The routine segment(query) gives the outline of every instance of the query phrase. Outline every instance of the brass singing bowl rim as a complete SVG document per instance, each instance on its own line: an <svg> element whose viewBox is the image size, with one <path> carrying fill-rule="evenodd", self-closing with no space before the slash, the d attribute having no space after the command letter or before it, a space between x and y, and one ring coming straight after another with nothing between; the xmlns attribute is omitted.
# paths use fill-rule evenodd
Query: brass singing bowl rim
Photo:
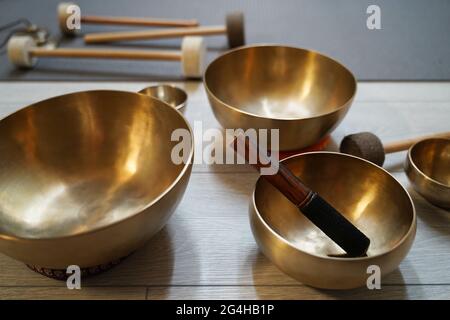
<svg viewBox="0 0 450 320"><path fill-rule="evenodd" d="M417 142L410 147L407 154L408 160L415 172L416 172L424 179L429 182L450 190L450 186L449 184L445 184L429 176L422 171L416 164L414 160L414 158L412 154L415 148L417 148L420 144L424 144L433 141L442 141L450 142L450 139L444 138L431 138L429 139L425 139Z"/></svg>
<svg viewBox="0 0 450 320"><path fill-rule="evenodd" d="M138 91L139 94L142 94L152 98L158 99L159 100L178 110L179 110L183 109L186 105L188 97L186 91L182 89L177 86L169 84L155 84L157 85L153 85L145 87ZM151 91L156 90L159 88L167 89L171 90L176 91L178 95L182 98L176 100L178 100L175 106L173 106L164 99L159 98L156 94L152 94L147 91Z"/></svg>
<svg viewBox="0 0 450 320"><path fill-rule="evenodd" d="M204 85L208 93L226 107L243 114L257 118L268 120L287 121L285 122L319 118L336 112L342 109L350 103L355 97L357 90L357 82L354 75L347 67L337 60L318 51L303 48L299 47L274 43L259 43L261 44L256 44L241 46L237 48L229 50L215 58L207 67L204 73L203 80L204 78ZM273 47L280 47L289 49L293 49L315 54L331 61L344 69L351 77L353 81L353 93L345 102L327 112L319 113L313 116L295 118L273 117L268 117L249 112L237 107L232 106L216 96L208 86L208 74L213 65L222 58L235 52L255 48L260 48L262 47L270 48Z"/></svg>
<svg viewBox="0 0 450 320"><path fill-rule="evenodd" d="M416 222L416 211L411 197L404 186L392 175L388 171L383 168L378 166L367 160L354 156L337 152L325 151L316 151L312 152L307 152L287 157L279 162L283 162L293 158L311 154L332 154L345 157L353 158L357 160L362 161L381 170L396 182L401 187L411 204L412 212L412 219L408 230L400 240L395 245L391 247L385 252L369 256L359 257L337 257L320 255L303 250L293 244L274 230L265 220L261 215L258 209L255 198L256 188L259 182L262 177L259 177L256 183L252 196L252 202L253 208L259 220L270 233L277 239L292 249L300 252L303 254L316 258L329 261L330 260L339 262L360 261L364 261L378 258L386 255L394 251L404 243L411 235L415 228Z"/></svg>
<svg viewBox="0 0 450 320"><path fill-rule="evenodd" d="M192 161L194 152L194 138L193 131L189 123L179 110L176 109L159 99L148 96L147 97L158 103L162 104L179 114L189 131L192 143L189 152L188 160L184 163L184 167L174 181L160 194L141 209L120 220L115 221L106 225L96 227L86 231L79 232L74 234L50 237L42 237L36 238L19 236L10 234L0 233L0 239L8 241L28 241L36 242L43 241L69 239L96 233L112 227L143 213L147 209L155 204L159 201L175 187L189 169L189 165ZM18 110L0 119L0 123L5 120L16 115L18 113L27 110L40 107L38 106L51 100L80 93L108 93L112 92L117 93L136 94L140 94L140 93L117 90L108 90L82 90L56 96L36 102Z"/></svg>

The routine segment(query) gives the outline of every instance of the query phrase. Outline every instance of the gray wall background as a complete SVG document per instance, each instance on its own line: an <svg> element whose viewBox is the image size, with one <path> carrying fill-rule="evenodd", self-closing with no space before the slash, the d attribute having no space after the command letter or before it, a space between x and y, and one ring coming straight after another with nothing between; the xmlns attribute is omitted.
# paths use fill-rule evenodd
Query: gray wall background
<svg viewBox="0 0 450 320"><path fill-rule="evenodd" d="M359 80L450 80L450 1L446 0L240 0L123 0L78 0L83 14L118 15L142 17L197 18L204 25L223 24L226 13L233 10L241 10L245 13L247 43L282 43L316 50L338 59L352 70ZM0 79L5 80L172 80L181 79L179 63L167 62L55 59L41 59L33 70L26 71L14 69L3 53L0 57ZM0 0L0 25L24 16L36 24L48 27L54 36L59 36L56 15L57 0ZM178 49L181 40L163 40L116 44L118 48ZM366 26L366 9L371 3L381 6L382 30L369 31ZM209 48L208 61L227 49L225 36L209 37L207 41ZM124 28L111 26L105 27L91 25L82 27L83 33L110 30L123 30ZM71 40L64 40L61 46L84 47L81 37ZM6 32L1 32L0 37L6 36Z"/></svg>

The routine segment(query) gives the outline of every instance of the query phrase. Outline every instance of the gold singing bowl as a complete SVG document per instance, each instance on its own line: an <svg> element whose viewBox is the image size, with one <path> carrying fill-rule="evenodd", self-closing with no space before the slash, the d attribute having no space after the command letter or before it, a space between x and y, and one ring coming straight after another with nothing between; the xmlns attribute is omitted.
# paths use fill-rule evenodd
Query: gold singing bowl
<svg viewBox="0 0 450 320"><path fill-rule="evenodd" d="M139 93L152 97L156 98L162 101L180 111L184 113L184 108L186 105L188 96L185 91L175 86L167 85L156 85L154 86L147 87L139 91Z"/></svg>
<svg viewBox="0 0 450 320"><path fill-rule="evenodd" d="M239 48L228 52L219 57L208 66L204 76L204 82L207 94L215 116L224 128L237 129L280 129L280 150L284 151L301 149L316 143L332 131L340 122L348 111L356 91L356 81L352 73L337 61L316 52L298 48L274 45L258 45Z"/></svg>
<svg viewBox="0 0 450 320"><path fill-rule="evenodd" d="M405 170L408 177L415 190L431 203L445 209L450 210L450 139L438 138L433 139L426 139L415 144L409 149L406 161Z"/></svg>
<svg viewBox="0 0 450 320"><path fill-rule="evenodd" d="M171 133L179 127L192 133L190 126L180 113L159 100L135 93L116 91L88 91L69 94L49 99L29 106L0 121L0 252L30 265L56 269L64 269L73 264L83 268L100 265L126 256L139 247L164 226L181 199L189 179L193 154L193 143L189 140L186 157L186 163L176 164L171 160L171 151L176 142L171 141Z"/></svg>
<svg viewBox="0 0 450 320"><path fill-rule="evenodd" d="M303 283L317 288L334 289L346 289L364 286L369 276L367 268L371 265L379 266L382 276L396 269L409 251L416 233L416 215L412 200L402 185L385 170L365 160L353 156L330 152L313 152L290 157L282 161L310 187L323 197L370 238L371 243L366 257L353 258L345 257L344 251L300 213L296 207L277 190L263 179L257 181L250 208L250 221L254 236L262 252L285 273Z"/></svg>

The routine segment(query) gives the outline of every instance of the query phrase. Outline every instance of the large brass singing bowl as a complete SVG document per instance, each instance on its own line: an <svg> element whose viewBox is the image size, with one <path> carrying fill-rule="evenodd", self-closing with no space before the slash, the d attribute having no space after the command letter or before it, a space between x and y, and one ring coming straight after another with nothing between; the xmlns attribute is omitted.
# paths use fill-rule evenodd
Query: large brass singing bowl
<svg viewBox="0 0 450 320"><path fill-rule="evenodd" d="M277 266L287 274L303 283L317 288L334 289L346 289L364 286L372 272L368 267L374 265L380 267L381 275L385 275L396 269L408 252L413 242L416 231L416 215L412 200L401 184L383 169L365 160L350 155L328 152L311 152L288 158L282 161L310 187L319 193L371 239L371 243L366 257L352 258L343 256L344 251L340 248L298 211L296 207L271 185L261 178L257 181L250 208L250 222L255 239L263 253Z"/></svg>
<svg viewBox="0 0 450 320"><path fill-rule="evenodd" d="M450 139L438 138L434 139L428 139L418 142L409 149L405 166L405 170L408 177L415 190L431 203L445 209L450 210Z"/></svg>
<svg viewBox="0 0 450 320"><path fill-rule="evenodd" d="M29 106L0 121L0 252L30 265L54 269L64 269L71 265L77 265L83 268L100 265L126 256L139 247L164 226L181 199L189 179L193 154L193 144L191 140L187 163L175 164L171 159L172 147L179 142L171 142L172 131L181 127L192 133L190 126L180 113L161 101L135 93L116 91L89 91L69 94L49 99Z"/></svg>
<svg viewBox="0 0 450 320"><path fill-rule="evenodd" d="M257 45L239 48L228 52L217 58L207 67L204 77L204 85L215 116L224 128L235 129L279 129L280 137L279 146L281 151L297 150L314 144L332 131L340 122L348 111L356 91L356 81L352 73L337 61L316 52L298 48L274 45Z"/></svg>

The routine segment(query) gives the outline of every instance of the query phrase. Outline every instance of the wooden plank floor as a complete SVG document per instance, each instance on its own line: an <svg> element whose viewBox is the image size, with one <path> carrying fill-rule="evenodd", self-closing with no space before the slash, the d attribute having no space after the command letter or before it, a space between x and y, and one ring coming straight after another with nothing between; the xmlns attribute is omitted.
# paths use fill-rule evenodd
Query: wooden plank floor
<svg viewBox="0 0 450 320"><path fill-rule="evenodd" d="M402 169L405 152L388 156L385 166L412 194L418 214L418 231L412 250L397 270L382 280L382 290L371 291L365 288L345 291L318 290L301 284L285 275L274 266L259 252L250 230L247 213L249 197L257 177L248 166L195 164L185 197L167 226L144 247L113 269L101 275L82 281L82 290L68 290L63 283L36 274L19 262L0 254L0 299L24 298L29 299L179 299L256 299L260 298L277 299L429 299L433 298L450 299L450 212L433 207L411 189ZM333 150L345 134L361 131L373 131L385 141L450 130L450 83L433 83L371 82L360 83L356 99L346 118L332 135L333 141L329 149ZM90 89L112 89L136 91L151 83L117 82L0 82L0 119L27 104L59 94ZM192 125L197 121L202 121L203 129L220 128L209 107L202 84L195 82L177 83L190 93L186 116Z"/></svg>

